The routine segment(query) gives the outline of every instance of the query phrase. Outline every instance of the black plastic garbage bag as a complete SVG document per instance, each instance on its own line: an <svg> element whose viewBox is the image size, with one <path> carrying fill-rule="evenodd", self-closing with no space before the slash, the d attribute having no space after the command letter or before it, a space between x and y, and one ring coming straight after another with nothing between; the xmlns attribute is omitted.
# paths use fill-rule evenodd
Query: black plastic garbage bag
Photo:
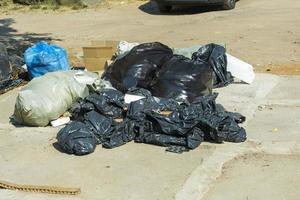
<svg viewBox="0 0 300 200"><path fill-rule="evenodd" d="M69 110L72 116L70 119L83 122L90 130L94 134L97 139L97 143L102 145L106 148L113 148L124 144L134 139L134 135L130 128L133 125L129 123L119 123L114 120L116 118L123 118L123 115L125 106L124 99L124 95L119 91L112 89L104 89L76 102L72 106Z"/></svg>
<svg viewBox="0 0 300 200"><path fill-rule="evenodd" d="M175 129L179 127L175 125L172 119L165 117L161 117L159 120L154 118L150 119L148 124L151 125L144 129L144 131L140 131L137 135L135 139L136 142L152 144L168 147L173 146L178 147L182 147L180 151L185 150L185 151L189 150L194 149L200 145L200 143L204 141L204 133L199 127L194 127L190 129L183 133ZM171 126L169 130L167 126ZM178 151L177 149L174 150Z"/></svg>
<svg viewBox="0 0 300 200"><path fill-rule="evenodd" d="M168 47L158 42L148 43L141 44L135 47L129 52L123 56L116 59L114 63L107 68L102 77L103 78L110 81L115 88L125 93L129 88L134 87L138 87L142 88L149 89L151 85L156 73L167 60L171 58L173 54L172 50Z"/></svg>
<svg viewBox="0 0 300 200"><path fill-rule="evenodd" d="M95 110L103 115L114 118L123 117L123 111L125 106L124 101L124 94L117 90L111 89L102 89L101 91L97 91L97 92L90 95L84 99L81 99L74 103L69 110L72 115L71 119L73 120L82 121L84 120L84 115L89 112L93 110Z"/></svg>
<svg viewBox="0 0 300 200"><path fill-rule="evenodd" d="M16 70L16 69L20 71L21 73L23 72L24 74L25 70L22 68L20 67L23 66L25 64L23 58L19 57L21 56L16 55L12 55L10 56L9 57L9 61L12 69Z"/></svg>
<svg viewBox="0 0 300 200"><path fill-rule="evenodd" d="M151 92L149 90L142 88L133 88L135 87L131 88L127 91L127 94L135 95L139 96L143 96L147 98L151 98L152 96Z"/></svg>
<svg viewBox="0 0 300 200"><path fill-rule="evenodd" d="M175 55L168 61L163 65L161 69L158 73L156 83L152 86L151 91L154 96L177 99L178 100L183 100L187 99L188 101L192 102L196 97L211 94L213 86L212 77L212 69L208 65L208 64L200 60L196 61L191 60L183 56Z"/></svg>
<svg viewBox="0 0 300 200"><path fill-rule="evenodd" d="M15 80L9 79L10 80L0 81L0 95L8 91L9 90L19 86L23 84L24 80L23 79L19 79Z"/></svg>
<svg viewBox="0 0 300 200"><path fill-rule="evenodd" d="M136 95L138 96L142 96L146 97L149 104L150 105L151 103L151 109L156 110L165 111L169 111L175 109L179 106L179 102L174 99L162 98L153 97L150 91L142 88L130 88L127 93L128 94ZM140 107L139 104L131 104L131 109L129 110L132 110L131 112L137 112L138 108L133 108L134 106L132 105L138 105L136 106ZM130 114L130 111L128 112L127 113L127 118ZM184 102L189 102L187 101L182 101L181 104L184 104ZM145 107L144 105L143 107Z"/></svg>
<svg viewBox="0 0 300 200"><path fill-rule="evenodd" d="M111 131L111 127L113 122L113 119L108 117L106 117L100 114L95 111L91 111L91 112L86 113L84 117L84 123L87 125L97 138L99 144L103 142L104 142L105 135Z"/></svg>
<svg viewBox="0 0 300 200"><path fill-rule="evenodd" d="M216 103L215 101L217 97L217 93L212 93L214 94L208 96L198 97L188 108L184 110L183 114L183 118L188 119L186 118L195 119L198 121L197 127L198 127L205 132L205 141L209 141L213 142L220 143L224 141L237 142L242 142L246 140L246 134L243 128L238 125L239 123L243 123L246 118L238 113L234 113L226 111L222 105Z"/></svg>
<svg viewBox="0 0 300 200"><path fill-rule="evenodd" d="M66 5L76 4L80 3L80 0L13 0L13 3L16 3L24 5L34 5L38 4L38 5L42 3L43 2L47 2L45 3L50 4L57 5L55 4Z"/></svg>
<svg viewBox="0 0 300 200"><path fill-rule="evenodd" d="M0 81L8 80L10 78L11 68L9 63L9 59L6 48L3 44L0 43Z"/></svg>
<svg viewBox="0 0 300 200"><path fill-rule="evenodd" d="M168 151L179 153L192 149L194 149L200 145L200 143L204 141L204 132L200 128L196 127L197 121L194 119L188 120L190 119L183 120L179 112L183 107L178 106L178 107L173 108L173 112L168 116L163 115L158 112L152 111L151 106L143 110L141 108L140 112L144 113L145 118L142 118L143 115L136 113L139 117L140 121L135 123L139 130L136 134L135 141L141 143L146 143L173 148L168 148ZM131 104L145 104L145 98ZM133 106L137 108L137 105Z"/></svg>
<svg viewBox="0 0 300 200"><path fill-rule="evenodd" d="M231 142L244 142L247 138L245 129L239 126L239 124L244 122L246 119L246 117L238 113L230 112L226 111L222 105L218 104L216 104L215 111L216 114L213 115L218 116L213 119L218 119L213 121L215 122L211 124L211 129L214 129L215 132L219 132L223 134L225 137L224 141Z"/></svg>
<svg viewBox="0 0 300 200"><path fill-rule="evenodd" d="M192 58L192 60L205 62L209 64L213 70L213 83L214 87L222 87L227 85L233 82L233 78L230 72L227 71L227 62L226 49L223 47L219 45L215 44L209 44L200 48L197 52L193 53Z"/></svg>
<svg viewBox="0 0 300 200"><path fill-rule="evenodd" d="M135 120L144 120L144 117L147 115L144 113L152 111L157 111L162 109L160 104L151 96L151 97L146 98L138 100L138 101L131 102L128 107L127 115L127 119L128 118Z"/></svg>
<svg viewBox="0 0 300 200"><path fill-rule="evenodd" d="M8 50L4 44L0 43L0 94L2 94L8 91L25 83L26 75L27 74L23 68L21 67L24 63L23 59L20 57L14 54L10 55L8 51Z"/></svg>
<svg viewBox="0 0 300 200"><path fill-rule="evenodd" d="M95 110L95 108L94 104L90 103L83 99L79 99L77 102L73 103L69 111L71 114L71 120L82 121L83 123L85 114L91 111Z"/></svg>
<svg viewBox="0 0 300 200"><path fill-rule="evenodd" d="M45 1L46 0L13 0L13 3L17 3L25 5L33 5L38 4ZM56 0L47 0L47 3L53 2L51 3L56 3Z"/></svg>
<svg viewBox="0 0 300 200"><path fill-rule="evenodd" d="M208 141L217 143L221 143L225 141L234 142L242 142L246 140L246 131L238 125L245 121L245 117L240 114L226 111L222 105L216 103L217 93L198 97L191 103L187 101L181 102L177 102L171 99L153 97L150 92L144 89L130 88L130 94L142 94L145 98L129 103L127 112L123 106L124 99L115 92L108 90L101 95L95 96L92 98L100 102L109 100L109 106L111 110L123 108L123 121L116 121L111 113L102 111L102 109L97 109L96 103L92 103L88 101L88 97L77 104L72 108L76 113L77 116L75 120L81 120L81 122L73 122L60 131L58 135L58 142L66 152L81 155L92 152L96 144L101 144L106 148L114 148L125 144L133 140L140 143L145 143L163 146L167 147L167 151L179 153L197 148L203 141ZM169 111L168 114L162 112Z"/></svg>
<svg viewBox="0 0 300 200"><path fill-rule="evenodd" d="M233 121L231 117L226 117L220 122L219 126L219 130L225 134L226 136L226 137L224 141L231 142L239 143L240 142L244 142L246 139L246 133L245 129L238 126L238 122L234 121Z"/></svg>
<svg viewBox="0 0 300 200"><path fill-rule="evenodd" d="M93 94L86 97L86 101L92 103L98 111L102 114L106 116L117 117L122 117L123 110L124 106L124 96L120 91L112 89L104 89L99 92Z"/></svg>
<svg viewBox="0 0 300 200"><path fill-rule="evenodd" d="M131 141L135 138L135 125L134 121L126 120L121 123L114 123L112 127L111 128L111 132L105 134L104 140L102 144L103 147L106 148L114 148L125 144Z"/></svg>
<svg viewBox="0 0 300 200"><path fill-rule="evenodd" d="M84 123L76 121L74 121L69 124L67 124L64 128L60 130L57 136L58 143L60 146L66 153L78 155L85 155L94 152L97 143L97 139L93 133Z"/></svg>
<svg viewBox="0 0 300 200"><path fill-rule="evenodd" d="M246 131L237 124L244 122L245 117L237 113L228 112L220 105L215 102L217 94L215 93L211 95L199 97L190 105L185 103L177 106L169 116L165 116L153 111L149 111L153 105L146 101L148 99L142 99L131 104L128 111L131 112L130 118L136 119L136 125L140 131L136 133L135 141L140 142L154 144L162 146L182 146L181 150L186 150L193 149L199 146L202 141L209 141L219 143L224 141L235 142L242 142L246 140ZM139 107L138 105L146 105L145 109L134 109ZM173 150L178 151L178 148L173 148ZM136 114L136 118L131 116ZM130 111L135 110L135 112Z"/></svg>

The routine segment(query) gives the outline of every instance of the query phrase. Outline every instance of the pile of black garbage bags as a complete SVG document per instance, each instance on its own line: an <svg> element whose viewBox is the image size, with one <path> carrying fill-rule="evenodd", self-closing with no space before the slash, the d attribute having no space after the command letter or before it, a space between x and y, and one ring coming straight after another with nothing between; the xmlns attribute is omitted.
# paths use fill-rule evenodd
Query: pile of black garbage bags
<svg viewBox="0 0 300 200"><path fill-rule="evenodd" d="M16 54L15 50L10 48L7 48L7 45L0 43L0 94L2 94L6 92L11 89L12 89L21 85L25 82L26 75L25 70L21 67L24 63L23 58L22 58Z"/></svg>
<svg viewBox="0 0 300 200"><path fill-rule="evenodd" d="M245 117L239 114L226 111L221 104L216 104L217 93L212 93L212 88L226 86L234 80L227 70L227 63L225 49L221 46L213 44L206 45L193 54L192 59L178 55L174 55L170 48L160 43L145 43L135 47L130 51L118 57L113 64L108 67L104 73L102 78L109 80L115 89L109 88L98 91L83 99L78 100L69 110L72 116L72 121L59 131L57 138L59 146L67 153L78 155L83 155L91 153L95 150L96 145L101 144L106 148L112 148L120 146L132 141L157 145L167 147L167 151L179 153L194 149L199 146L201 142L206 141L220 143L224 141L233 142L242 142L246 140L246 131L238 124L245 121ZM139 100L126 104L124 100L125 93L144 97Z"/></svg>

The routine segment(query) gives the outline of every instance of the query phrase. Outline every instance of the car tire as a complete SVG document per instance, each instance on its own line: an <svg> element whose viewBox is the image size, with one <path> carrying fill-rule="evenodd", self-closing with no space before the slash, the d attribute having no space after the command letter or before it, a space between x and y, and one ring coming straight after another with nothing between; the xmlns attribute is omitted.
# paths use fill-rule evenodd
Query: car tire
<svg viewBox="0 0 300 200"><path fill-rule="evenodd" d="M236 0L224 0L223 9L228 10L230 10L235 8Z"/></svg>
<svg viewBox="0 0 300 200"><path fill-rule="evenodd" d="M170 5L158 4L158 7L159 11L163 13L170 12L172 8L172 6Z"/></svg>

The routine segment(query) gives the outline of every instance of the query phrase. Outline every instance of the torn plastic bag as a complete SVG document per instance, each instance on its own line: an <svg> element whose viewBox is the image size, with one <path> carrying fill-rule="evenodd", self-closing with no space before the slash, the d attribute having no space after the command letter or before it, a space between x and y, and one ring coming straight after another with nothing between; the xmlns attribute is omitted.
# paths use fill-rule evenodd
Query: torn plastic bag
<svg viewBox="0 0 300 200"><path fill-rule="evenodd" d="M218 127L219 131L223 132L226 137L223 141L232 142L238 143L243 142L246 140L246 133L245 129L238 126L238 123L242 123L240 119L243 118L244 118L244 116L240 116L242 117L237 121L231 119L233 118L230 116L223 118L223 120L219 122L219 123Z"/></svg>
<svg viewBox="0 0 300 200"><path fill-rule="evenodd" d="M86 101L91 103L94 105L98 112L106 116L117 117L122 117L122 115L124 104L124 96L120 91L112 89L105 89L97 93L95 93L91 95L86 98Z"/></svg>
<svg viewBox="0 0 300 200"><path fill-rule="evenodd" d="M204 141L204 134L199 128L195 127L190 132L186 137L183 137L164 134L159 133L147 132L142 132L135 138L135 142L142 143L146 143L155 145L169 147L173 147L166 150L172 152L176 153L180 153L197 148L200 144L200 143Z"/></svg>
<svg viewBox="0 0 300 200"><path fill-rule="evenodd" d="M4 46L1 42L0 45L0 82L3 81L8 80L10 78L11 68L9 61L9 59L5 45Z"/></svg>
<svg viewBox="0 0 300 200"><path fill-rule="evenodd" d="M156 101L149 99L143 99L133 103L129 107L128 114L132 119L136 119L136 129L139 130L136 134L135 141L141 143L146 143L153 144L161 146L170 147L169 151L180 153L184 151L198 147L200 143L204 141L204 132L200 129L198 127L194 127L196 122L192 121L184 120L180 118L176 109L180 109L179 103L177 108L173 108L173 112L169 116L165 116L156 111L152 111L157 109L157 105ZM145 105L145 109L135 109L140 107L140 105ZM137 117L132 117L135 115Z"/></svg>
<svg viewBox="0 0 300 200"><path fill-rule="evenodd" d="M191 60L183 56L175 55L170 60L166 62L158 73L156 83L152 86L151 91L154 96L177 99L178 100L184 100L186 99L191 102L197 97L200 96L211 94L213 85L212 78L212 69L204 62L200 60L196 61Z"/></svg>
<svg viewBox="0 0 300 200"><path fill-rule="evenodd" d="M207 115L207 118L210 119L210 130L215 133L221 132L225 137L224 141L231 142L239 143L240 142L244 142L247 138L245 129L239 126L239 124L244 122L246 119L246 117L238 113L226 111L224 107L220 104L215 104L214 109L213 115ZM205 140L209 141L214 140L215 136L210 135L211 136ZM216 98L218 94L214 94L214 98Z"/></svg>
<svg viewBox="0 0 300 200"><path fill-rule="evenodd" d="M69 110L69 111L71 114L71 120L74 120L83 122L84 120L85 114L89 112L94 110L95 108L94 104L93 104L89 102L84 101L86 100L79 98L77 101L72 104Z"/></svg>
<svg viewBox="0 0 300 200"><path fill-rule="evenodd" d="M86 97L85 99L80 99L72 105L70 109L70 113L72 114L72 120L75 120L82 121L83 119L84 114L90 111L95 110L103 115L115 118L118 118L123 117L123 110L125 106L124 101L124 96L120 91L113 89L103 89Z"/></svg>
<svg viewBox="0 0 300 200"><path fill-rule="evenodd" d="M226 111L222 105L215 102L218 95L217 93L212 93L214 94L208 96L198 97L183 113L183 118L190 118L199 120L197 127L200 127L205 133L205 141L210 141L220 143L224 141L235 142L244 142L246 139L246 133L244 129L237 124L242 123L247 119L243 115L236 113Z"/></svg>
<svg viewBox="0 0 300 200"><path fill-rule="evenodd" d="M114 63L107 68L102 77L103 78L111 82L112 86L124 93L131 87L150 88L151 85L156 73L165 62L172 57L173 54L170 48L158 42L148 43L141 44L135 47L129 52L123 56L117 58Z"/></svg>
<svg viewBox="0 0 300 200"><path fill-rule="evenodd" d="M49 122L58 118L71 106L73 102L80 98L84 98L89 95L89 90L87 85L79 83L74 77L78 71L69 71L67 72L56 72L48 73L41 77L36 78L29 82L29 84L19 92L16 102L15 107L14 115L14 119L17 124L32 126L47 126ZM83 72L87 75L93 77L97 77L97 75L93 73L89 72Z"/></svg>
<svg viewBox="0 0 300 200"><path fill-rule="evenodd" d="M95 111L92 111L84 115L84 122L90 129L96 137L98 141L98 143L103 145L103 147L108 148L114 148L125 144L128 142L133 140L135 135L133 131L134 129L134 123L130 121L122 122L123 123L118 123L111 118L112 117L107 117Z"/></svg>
<svg viewBox="0 0 300 200"><path fill-rule="evenodd" d="M85 155L94 152L97 142L97 140L95 136L91 131L84 123L76 121L74 121L69 124L67 124L64 128L60 130L57 136L57 140L60 147L66 152L70 154L81 155Z"/></svg>
<svg viewBox="0 0 300 200"><path fill-rule="evenodd" d="M127 117L133 120L144 120L147 111L150 112L153 110L154 111L159 111L161 107L159 103L152 97L148 98L141 99L137 101L130 103L128 107Z"/></svg>
<svg viewBox="0 0 300 200"><path fill-rule="evenodd" d="M146 116L144 122L145 123L141 123L143 127L140 127L135 140L136 142L140 142L152 144L169 147L171 146L184 147L180 150L187 150L194 149L200 145L200 143L204 141L204 132L200 128L196 127L189 126L185 126L186 121L179 120L171 116L165 116L155 112L151 111L146 111Z"/></svg>
<svg viewBox="0 0 300 200"><path fill-rule="evenodd" d="M135 125L134 121L126 120L121 123L115 123L111 128L111 132L110 132L107 134L105 136L103 144L102 144L104 148L114 148L125 144L133 140L135 136Z"/></svg>
<svg viewBox="0 0 300 200"><path fill-rule="evenodd" d="M215 101L217 94L207 96L199 97L190 105L186 104L179 106L168 116L164 116L158 113L145 108L143 109L139 109L139 112L131 112L132 108L129 108L129 112L133 113L140 122L135 124L140 128L135 128L141 131L137 133L135 141L140 142L154 144L162 146L181 146L186 148L186 150L196 148L203 141L210 141L220 143L224 141L235 142L242 142L246 140L246 131L237 124L244 122L245 117L237 113L228 112L220 105L215 103ZM143 99L131 104L134 108L140 107L137 105L150 105L145 103L146 100Z"/></svg>
<svg viewBox="0 0 300 200"><path fill-rule="evenodd" d="M27 66L28 71L30 79L41 76L49 72L61 71L65 71L69 70L69 65L66 51L62 48L58 46L54 45L50 45L43 41L37 43L31 47L26 50L24 54L24 59Z"/></svg>
<svg viewBox="0 0 300 200"><path fill-rule="evenodd" d="M200 48L197 52L193 53L192 58L192 60L197 61L201 61L205 62L209 64L213 70L213 83L214 87L223 87L233 82L233 78L230 72L227 71L227 59L226 52L225 48L219 45L215 44L209 44Z"/></svg>
<svg viewBox="0 0 300 200"><path fill-rule="evenodd" d="M107 133L111 131L110 129L112 125L114 119L106 117L100 114L95 111L91 111L87 113L86 113L84 117L84 122L96 136L98 140L98 143L100 143L104 142L104 138Z"/></svg>
<svg viewBox="0 0 300 200"><path fill-rule="evenodd" d="M80 155L91 153L94 151L96 144L102 144L106 148L114 148L125 144L128 142L133 140L135 136L134 129L134 124L132 121L128 121L121 123L115 122L112 118L106 117L100 114L95 111L90 112L85 114L84 118L84 122L75 121L69 124L59 132L57 138L59 146L67 153L71 154Z"/></svg>

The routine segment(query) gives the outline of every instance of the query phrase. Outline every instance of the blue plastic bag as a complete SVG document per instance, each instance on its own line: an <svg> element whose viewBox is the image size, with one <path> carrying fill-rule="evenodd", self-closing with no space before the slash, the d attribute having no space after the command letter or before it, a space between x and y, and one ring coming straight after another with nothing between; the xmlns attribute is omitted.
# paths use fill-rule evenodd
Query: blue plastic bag
<svg viewBox="0 0 300 200"><path fill-rule="evenodd" d="M24 54L25 63L26 63L30 79L41 76L47 73L48 72L61 71L65 71L69 70L69 66L66 51L62 48L58 46L54 45L50 45L43 41L41 41L26 50Z"/></svg>

